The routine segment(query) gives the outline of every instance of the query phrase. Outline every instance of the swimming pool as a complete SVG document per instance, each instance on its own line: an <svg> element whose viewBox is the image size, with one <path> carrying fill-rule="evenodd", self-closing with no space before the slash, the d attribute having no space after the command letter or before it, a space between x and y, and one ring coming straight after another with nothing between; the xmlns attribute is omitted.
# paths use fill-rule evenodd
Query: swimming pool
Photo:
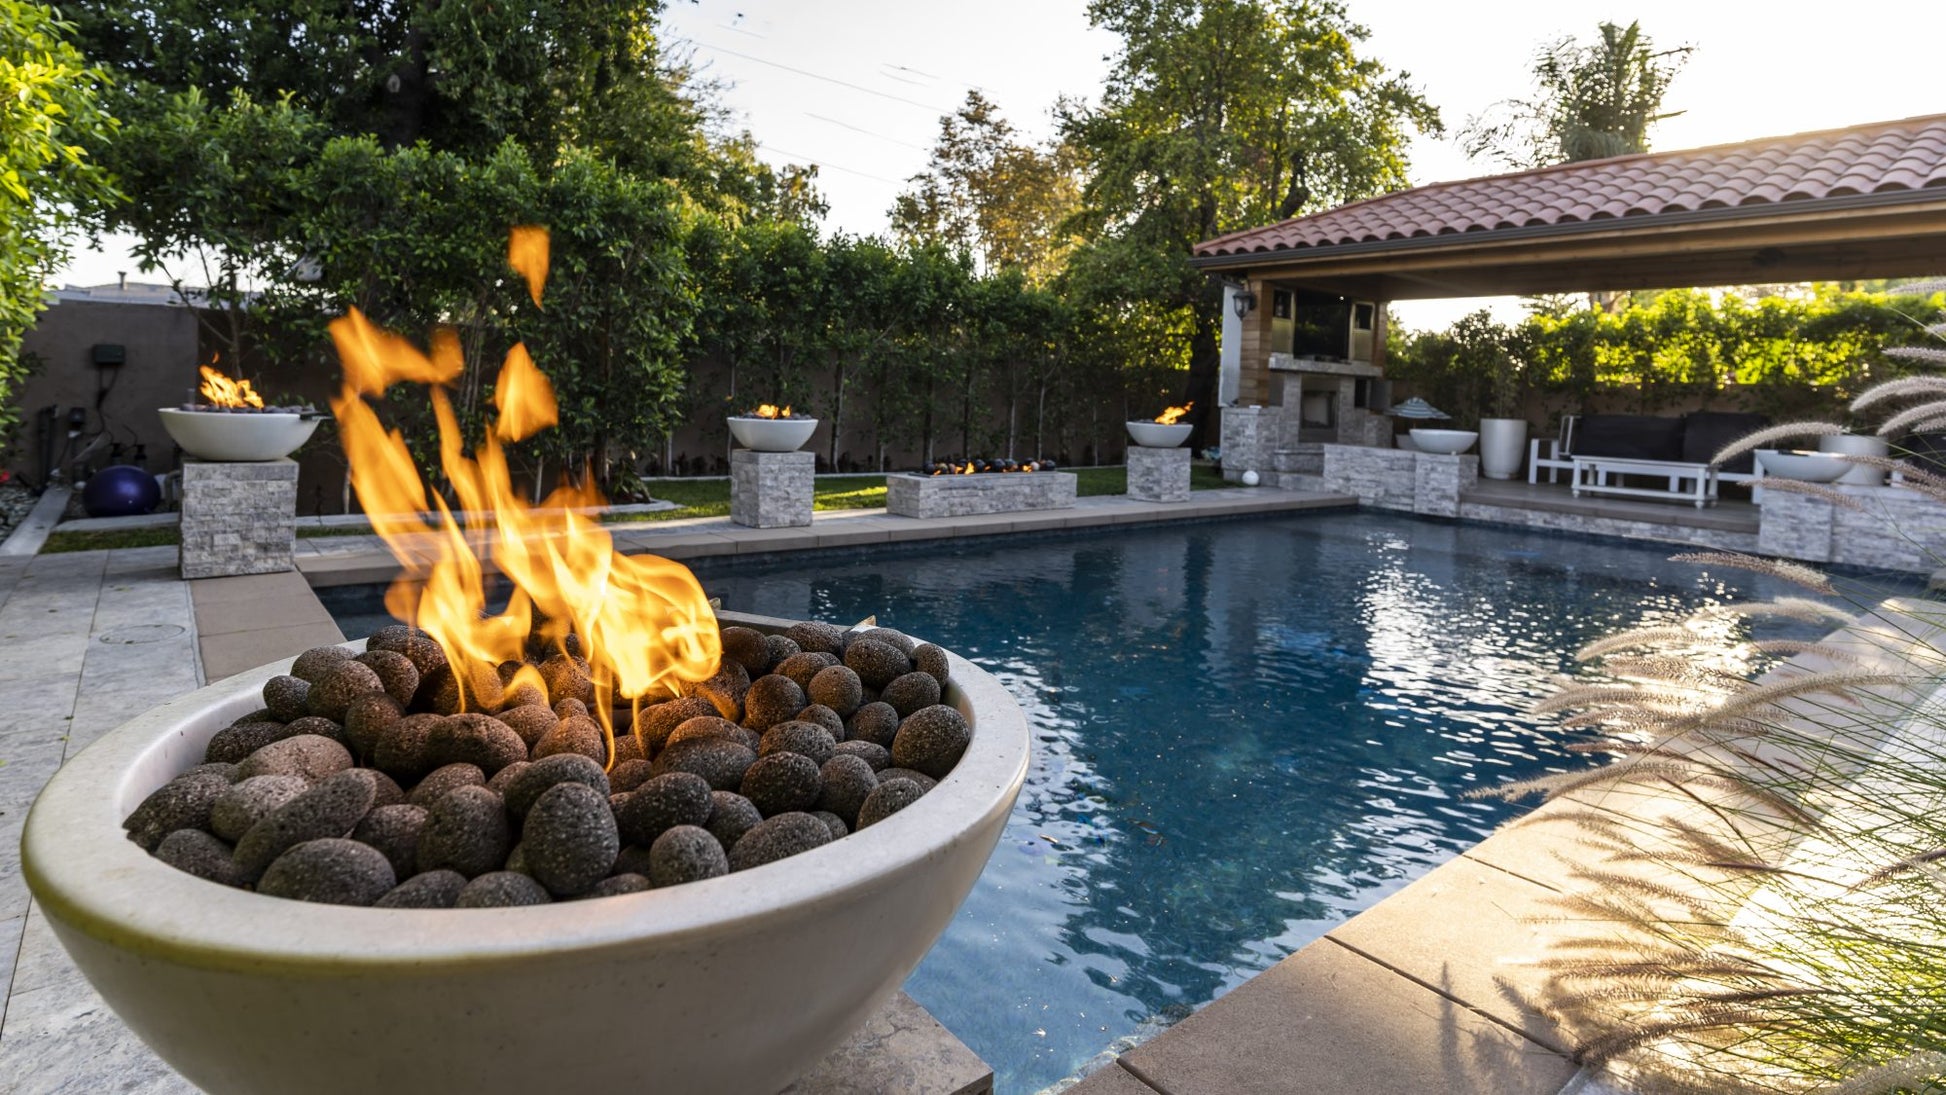
<svg viewBox="0 0 1946 1095"><path fill-rule="evenodd" d="M906 984L908 991L994 1067L999 1092L1034 1092L1202 1005L1480 840L1516 809L1459 798L1472 787L1592 762L1560 748L1566 736L1524 710L1585 641L1627 625L1677 619L1706 604L1781 594L1781 584L1744 573L1668 563L1670 549L1366 513L1326 513L1285 518L946 542L839 553L698 561L705 589L731 610L848 623L867 617L949 647L999 677L1027 712L1037 746L1026 787L993 859L948 932ZM377 625L375 593L322 591L349 636ZM1784 624L1767 634L1812 637L1819 629Z"/></svg>

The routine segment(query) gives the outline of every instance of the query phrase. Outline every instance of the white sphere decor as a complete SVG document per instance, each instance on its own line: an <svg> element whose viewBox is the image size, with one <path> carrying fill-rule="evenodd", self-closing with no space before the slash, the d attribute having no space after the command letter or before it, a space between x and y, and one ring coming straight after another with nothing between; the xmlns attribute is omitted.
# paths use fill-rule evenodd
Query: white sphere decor
<svg viewBox="0 0 1946 1095"><path fill-rule="evenodd" d="M1243 471L1241 478L1242 484L1247 487L1254 487L1259 485L1261 478L1259 474L1255 469Z"/></svg>

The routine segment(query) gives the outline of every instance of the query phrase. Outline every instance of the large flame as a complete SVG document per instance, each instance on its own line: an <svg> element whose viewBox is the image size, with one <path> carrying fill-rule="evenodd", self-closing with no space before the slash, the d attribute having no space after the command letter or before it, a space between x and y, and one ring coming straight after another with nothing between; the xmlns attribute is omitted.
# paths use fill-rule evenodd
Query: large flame
<svg viewBox="0 0 1946 1095"><path fill-rule="evenodd" d="M783 418L787 419L792 417L793 411L792 407L787 405L780 409L776 406L771 404L762 404L752 413L752 417L771 419Z"/></svg>
<svg viewBox="0 0 1946 1095"><path fill-rule="evenodd" d="M722 650L712 610L693 574L680 564L652 556L622 556L600 523L575 511L605 504L597 488L564 482L533 508L515 490L502 443L521 440L557 422L558 410L552 387L521 344L508 352L492 397L497 417L471 457L465 451L457 418L444 385L459 377L464 365L457 335L447 328L434 332L427 352L376 326L355 308L329 326L344 368L344 390L332 401L356 492L374 528L407 569L386 595L387 609L433 636L454 666L465 710L481 706L465 692L474 676L526 658L531 634L540 634L551 648L562 649L570 632L578 636L598 698L593 711L612 740L611 706L675 695L680 682L705 680L717 670ZM399 381L427 384L438 428L441 468L467 524L463 527L442 495L425 490L401 433L384 428L369 400ZM539 305L547 266L545 229L515 229L508 257ZM516 587L505 613L486 612L486 560Z"/></svg>
<svg viewBox="0 0 1946 1095"><path fill-rule="evenodd" d="M1158 424L1173 425L1193 408L1194 404L1192 401L1180 407L1170 407L1156 417L1154 421Z"/></svg>
<svg viewBox="0 0 1946 1095"><path fill-rule="evenodd" d="M247 379L233 379L208 365L199 367L204 382L199 387L200 394L214 406L238 408L247 407L262 408L265 404Z"/></svg>

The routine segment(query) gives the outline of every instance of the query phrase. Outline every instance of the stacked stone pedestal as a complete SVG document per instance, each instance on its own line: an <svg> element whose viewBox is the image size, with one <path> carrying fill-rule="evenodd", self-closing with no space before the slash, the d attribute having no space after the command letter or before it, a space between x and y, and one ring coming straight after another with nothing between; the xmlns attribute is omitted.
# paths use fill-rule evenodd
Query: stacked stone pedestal
<svg viewBox="0 0 1946 1095"><path fill-rule="evenodd" d="M189 458L183 466L179 564L182 577L188 579L281 572L293 569L294 537L298 466L289 458L259 462L218 462Z"/></svg>
<svg viewBox="0 0 1946 1095"><path fill-rule="evenodd" d="M807 526L812 523L814 491L815 456L808 452L765 452L737 449L731 455L731 517L734 522L748 527L767 528Z"/></svg>
<svg viewBox="0 0 1946 1095"><path fill-rule="evenodd" d="M1191 452L1185 447L1162 448L1131 445L1127 450L1127 496L1133 499L1154 502L1179 502L1188 500L1191 489Z"/></svg>

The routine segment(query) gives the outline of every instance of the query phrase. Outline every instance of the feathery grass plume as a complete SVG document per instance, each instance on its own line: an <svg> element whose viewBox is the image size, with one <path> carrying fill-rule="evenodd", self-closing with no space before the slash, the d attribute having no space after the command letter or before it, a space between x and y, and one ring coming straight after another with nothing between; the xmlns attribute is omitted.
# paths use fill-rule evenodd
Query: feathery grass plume
<svg viewBox="0 0 1946 1095"><path fill-rule="evenodd" d="M1930 347L1900 346L1884 348L1883 352L1886 356L1904 360L1917 362L1928 365L1946 366L1946 350Z"/></svg>
<svg viewBox="0 0 1946 1095"><path fill-rule="evenodd" d="M1899 295L1927 296L1946 291L1946 277L1928 277L1893 287L1891 291Z"/></svg>
<svg viewBox="0 0 1946 1095"><path fill-rule="evenodd" d="M1696 707L1697 699L1671 683L1666 687L1652 688L1642 684L1624 684L1572 685L1534 702L1529 709L1533 714L1543 714L1577 708L1608 704L1626 705L1633 707L1661 708L1675 714Z"/></svg>
<svg viewBox="0 0 1946 1095"><path fill-rule="evenodd" d="M1765 602L1738 602L1715 606L1714 611L1744 617L1784 617L1808 623L1841 625L1852 622L1852 613L1836 606L1805 598L1791 597L1779 597Z"/></svg>
<svg viewBox="0 0 1946 1095"><path fill-rule="evenodd" d="M1836 591L1827 576L1813 568L1786 560L1765 558L1732 551L1684 552L1670 557L1670 562L1682 562L1742 569L1784 580L1826 595L1835 595Z"/></svg>
<svg viewBox="0 0 1946 1095"><path fill-rule="evenodd" d="M1764 490L1809 495L1839 507L1862 513L1870 512L1861 500L1826 484L1817 483L1774 476L1766 476L1761 480Z"/></svg>
<svg viewBox="0 0 1946 1095"><path fill-rule="evenodd" d="M1462 794L1465 799L1500 799L1510 801L1539 793L1549 800L1578 790L1627 782L1653 775L1694 776L1697 767L1689 762L1673 759L1655 759L1636 758L1608 766L1579 771L1544 775L1488 787L1473 788Z"/></svg>
<svg viewBox="0 0 1946 1095"><path fill-rule="evenodd" d="M1946 848L1938 848L1916 855L1910 856L1874 871L1855 883L1851 888L1856 889L1872 886L1896 876L1916 870L1923 866L1946 858Z"/></svg>
<svg viewBox="0 0 1946 1095"><path fill-rule="evenodd" d="M1879 437L1890 437L1903 433L1917 425L1946 415L1946 400L1934 399L1908 407L1894 414L1881 423L1876 432Z"/></svg>
<svg viewBox="0 0 1946 1095"><path fill-rule="evenodd" d="M1854 413L1862 411L1887 401L1915 396L1925 396L1932 397L1946 395L1946 377L1934 376L1911 376L1887 381L1873 386L1854 398L1849 408Z"/></svg>
<svg viewBox="0 0 1946 1095"><path fill-rule="evenodd" d="M1611 655L1602 661L1603 671L1625 679L1654 680L1679 683L1728 692L1737 690L1747 683L1743 677L1725 672L1677 655L1652 654L1648 655Z"/></svg>
<svg viewBox="0 0 1946 1095"><path fill-rule="evenodd" d="M1840 1082L1820 1089L1818 1095L1889 1095L1900 1090L1937 1091L1946 1083L1946 1054L1938 1051L1921 1051L1889 1063L1872 1067L1855 1073Z"/></svg>
<svg viewBox="0 0 1946 1095"><path fill-rule="evenodd" d="M1753 432L1719 449L1710 459L1710 465L1720 465L1741 455L1769 445L1773 442L1811 437L1833 436L1845 433L1843 426L1833 423L1808 421L1781 424Z"/></svg>
<svg viewBox="0 0 1946 1095"><path fill-rule="evenodd" d="M1921 491L1935 498L1946 496L1946 477L1908 462L1890 457L1864 454L1844 454L1846 458L1853 463L1892 473L1897 473L1901 481L1898 485Z"/></svg>
<svg viewBox="0 0 1946 1095"><path fill-rule="evenodd" d="M1627 630L1588 643L1575 652L1574 659L1579 662L1590 661L1614 650L1647 647L1685 645L1692 646L1704 641L1704 637L1695 631L1683 627L1655 626Z"/></svg>

